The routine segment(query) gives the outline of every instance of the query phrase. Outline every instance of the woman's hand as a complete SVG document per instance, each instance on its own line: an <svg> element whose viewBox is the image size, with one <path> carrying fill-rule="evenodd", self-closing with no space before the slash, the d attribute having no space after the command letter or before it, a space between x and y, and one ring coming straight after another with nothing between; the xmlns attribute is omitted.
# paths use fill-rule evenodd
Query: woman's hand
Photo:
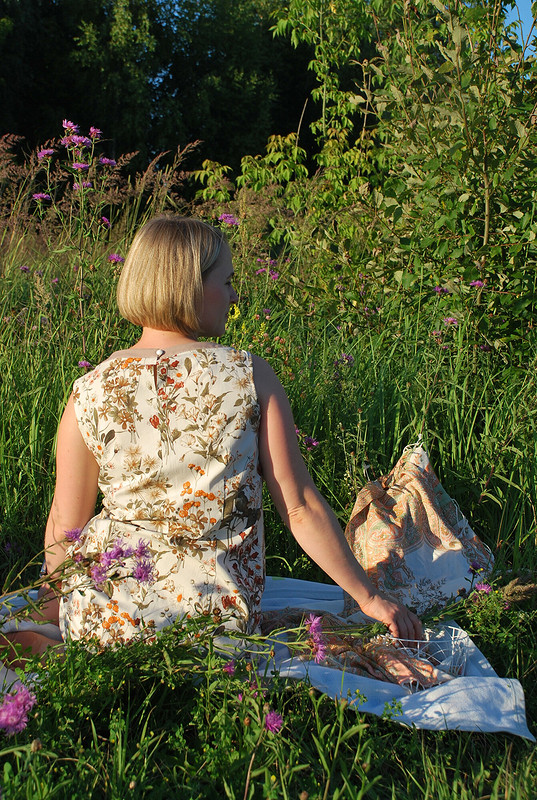
<svg viewBox="0 0 537 800"><path fill-rule="evenodd" d="M421 622L418 617L405 606L380 594L375 594L370 601L360 603L360 610L365 614L384 623L388 628L391 634L396 638L411 640L418 640L422 638L423 634L423 630Z"/></svg>

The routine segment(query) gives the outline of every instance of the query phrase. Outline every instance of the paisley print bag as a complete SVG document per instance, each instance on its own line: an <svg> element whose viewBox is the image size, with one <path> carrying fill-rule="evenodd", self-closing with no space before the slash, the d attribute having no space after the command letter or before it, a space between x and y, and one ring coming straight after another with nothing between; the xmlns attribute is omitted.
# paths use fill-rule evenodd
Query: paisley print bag
<svg viewBox="0 0 537 800"><path fill-rule="evenodd" d="M353 553L375 585L382 591L422 614L433 606L443 606L449 601L469 588L472 568L480 567L485 571L491 569L493 558L491 551L475 534L454 500L446 493L432 468L425 450L420 442L407 448L389 475L368 483L358 494L345 534ZM345 593L344 616L350 617L359 610L354 600Z"/></svg>

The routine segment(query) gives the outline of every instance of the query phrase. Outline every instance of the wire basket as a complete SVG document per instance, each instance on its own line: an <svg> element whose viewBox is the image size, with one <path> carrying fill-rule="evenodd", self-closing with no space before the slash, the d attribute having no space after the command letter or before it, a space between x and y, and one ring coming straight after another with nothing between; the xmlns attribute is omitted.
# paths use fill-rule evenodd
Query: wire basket
<svg viewBox="0 0 537 800"><path fill-rule="evenodd" d="M438 669L451 675L459 677L465 675L467 652L467 636L461 628L450 626L443 626L437 629L426 628L423 633L423 640L409 640L390 637L395 644L407 655L425 661Z"/></svg>

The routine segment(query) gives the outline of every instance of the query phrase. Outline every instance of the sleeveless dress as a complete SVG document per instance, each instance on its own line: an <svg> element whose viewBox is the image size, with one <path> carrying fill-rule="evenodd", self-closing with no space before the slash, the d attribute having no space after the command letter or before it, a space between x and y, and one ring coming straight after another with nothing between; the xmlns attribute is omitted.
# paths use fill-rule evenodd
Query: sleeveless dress
<svg viewBox="0 0 537 800"><path fill-rule="evenodd" d="M253 379L252 357L247 352L214 345L173 354L148 351L150 356L113 356L76 381L73 390L75 413L82 436L99 465L99 487L103 497L102 511L90 520L66 552L70 564L62 589L67 592L60 605L60 627L63 637L75 639L96 637L100 644L122 643L139 636L149 637L183 617L205 615L231 629L250 634L257 629L265 580L262 505L262 484L258 456L259 407Z"/></svg>

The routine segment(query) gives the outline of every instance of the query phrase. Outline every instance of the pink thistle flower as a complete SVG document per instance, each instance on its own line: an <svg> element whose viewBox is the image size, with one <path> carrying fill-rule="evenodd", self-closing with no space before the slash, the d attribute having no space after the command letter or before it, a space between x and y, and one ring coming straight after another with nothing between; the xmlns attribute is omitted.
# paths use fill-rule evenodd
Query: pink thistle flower
<svg viewBox="0 0 537 800"><path fill-rule="evenodd" d="M318 664L322 663L326 656L326 645L321 636L317 639L313 640L313 646L312 650L314 657L314 661Z"/></svg>
<svg viewBox="0 0 537 800"><path fill-rule="evenodd" d="M115 253L113 253L108 256L108 261L112 263L123 263L125 259L120 255Z"/></svg>
<svg viewBox="0 0 537 800"><path fill-rule="evenodd" d="M39 193L34 193L32 196L33 199L39 202L40 201L51 201L51 196L47 193L37 192Z"/></svg>
<svg viewBox="0 0 537 800"><path fill-rule="evenodd" d="M82 148L87 147L92 147L92 141L88 137L76 135L70 136L71 142L74 146Z"/></svg>
<svg viewBox="0 0 537 800"><path fill-rule="evenodd" d="M0 710L0 727L4 732L8 736L21 732L26 727L28 719L28 713L32 709L36 702L36 696L23 684L19 682L15 685L10 693L4 696Z"/></svg>
<svg viewBox="0 0 537 800"><path fill-rule="evenodd" d="M227 213L223 213L218 217L218 221L222 222L230 226L239 226L240 224L239 220L233 215Z"/></svg>
<svg viewBox="0 0 537 800"><path fill-rule="evenodd" d="M38 151L37 156L39 160L50 157L55 153L54 149L46 148Z"/></svg>
<svg viewBox="0 0 537 800"><path fill-rule="evenodd" d="M106 568L100 564L96 564L90 568L90 575L95 584L97 589L101 589L103 585L107 579L107 575Z"/></svg>
<svg viewBox="0 0 537 800"><path fill-rule="evenodd" d="M476 583L474 589L478 592L485 593L483 594L488 594L492 592L492 588L489 583L479 582L481 583Z"/></svg>
<svg viewBox="0 0 537 800"><path fill-rule="evenodd" d="M150 561L146 559L139 561L136 565L133 572L133 577L140 583L151 583L154 579L153 571L152 566Z"/></svg>
<svg viewBox="0 0 537 800"><path fill-rule="evenodd" d="M224 664L223 671L230 675L234 675L235 671L235 664L233 660L229 660L225 665Z"/></svg>
<svg viewBox="0 0 537 800"><path fill-rule="evenodd" d="M321 616L316 616L311 614L305 619L305 624L306 628L312 636L318 634L322 634L322 620Z"/></svg>
<svg viewBox="0 0 537 800"><path fill-rule="evenodd" d="M283 725L283 719L281 715L275 711L271 710L267 712L265 717L264 726L267 731L274 733L278 733Z"/></svg>
<svg viewBox="0 0 537 800"><path fill-rule="evenodd" d="M62 123L62 127L63 127L65 131L70 131L71 133L75 133L75 134L79 132L79 126L71 121L67 119L64 119Z"/></svg>
<svg viewBox="0 0 537 800"><path fill-rule="evenodd" d="M80 528L73 528L64 532L66 539L71 542L75 542L80 543L81 539L82 529Z"/></svg>
<svg viewBox="0 0 537 800"><path fill-rule="evenodd" d="M115 167L117 164L116 160L102 156L101 158L100 156L99 162L101 165Z"/></svg>
<svg viewBox="0 0 537 800"><path fill-rule="evenodd" d="M137 546L132 554L138 558L150 558L150 552L148 544L144 540L140 539Z"/></svg>
<svg viewBox="0 0 537 800"><path fill-rule="evenodd" d="M102 131L99 129L93 126L91 126L89 130L90 137L95 140L101 139L102 135Z"/></svg>

